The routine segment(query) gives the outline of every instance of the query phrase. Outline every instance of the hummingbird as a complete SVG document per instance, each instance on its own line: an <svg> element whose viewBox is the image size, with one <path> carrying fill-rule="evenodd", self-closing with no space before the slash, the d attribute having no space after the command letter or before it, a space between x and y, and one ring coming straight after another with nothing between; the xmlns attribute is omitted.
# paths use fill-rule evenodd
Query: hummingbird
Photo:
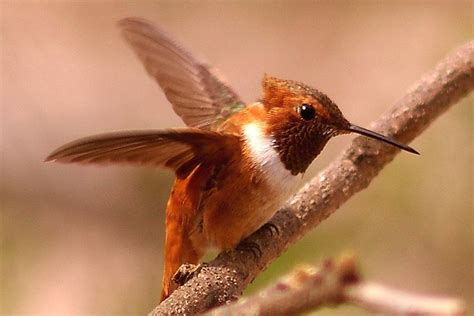
<svg viewBox="0 0 474 316"><path fill-rule="evenodd" d="M122 35L143 64L148 74L156 80L178 116L183 120L187 127L181 128L112 132L78 139L58 148L47 157L46 161L99 165L122 164L169 168L177 175L166 208L164 270L162 284L161 302L178 287L171 278L183 263L197 264L208 249L231 250L241 241L265 224L275 212L297 189L303 174L331 138L341 134L357 133L386 143L411 153L418 154L416 150L393 139L350 123L331 99L320 91L297 81L281 79L265 74L262 83L263 97L257 102L246 104L211 66L197 59L158 27L140 18L126 18L118 22Z"/></svg>

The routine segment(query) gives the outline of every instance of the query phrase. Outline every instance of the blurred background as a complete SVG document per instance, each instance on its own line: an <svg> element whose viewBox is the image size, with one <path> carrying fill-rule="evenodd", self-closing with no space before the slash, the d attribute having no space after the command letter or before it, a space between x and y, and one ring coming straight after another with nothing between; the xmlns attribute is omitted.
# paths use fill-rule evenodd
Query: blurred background
<svg viewBox="0 0 474 316"><path fill-rule="evenodd" d="M164 208L174 176L168 171L129 167L89 167L43 163L44 158L55 148L75 138L112 130L183 126L159 88L146 74L142 66L120 37L115 24L120 18L138 16L159 24L194 53L219 68L243 99L249 101L259 98L263 73L304 82L328 94L352 122L366 126L396 101L423 74L454 48L473 37L473 10L471 1L297 2L183 2L81 1L67 2L45 1L1 1L1 232L0 315L96 315L143 314L149 312L157 302L160 289L163 249ZM394 287L431 294L447 294L462 297L472 307L474 303L472 165L472 95L455 106L412 143L422 156L401 153L365 191L355 196L337 212L289 250L258 277L246 293L253 292L299 264L317 262L323 258L350 251L358 255L366 277ZM349 144L353 136L344 136L332 140L304 177L308 180L333 159ZM321 314L362 315L368 313L350 306L323 310Z"/></svg>

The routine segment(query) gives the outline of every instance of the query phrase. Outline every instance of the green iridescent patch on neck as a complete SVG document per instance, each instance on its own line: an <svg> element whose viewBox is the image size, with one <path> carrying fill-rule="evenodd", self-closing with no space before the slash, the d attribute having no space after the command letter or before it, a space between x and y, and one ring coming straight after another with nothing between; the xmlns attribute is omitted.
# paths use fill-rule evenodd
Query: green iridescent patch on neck
<svg viewBox="0 0 474 316"><path fill-rule="evenodd" d="M246 108L245 104L241 102L235 102L237 103L232 103L223 107L219 115L215 117L215 121L212 125L213 129L218 127L223 123L231 116L234 114L239 112Z"/></svg>

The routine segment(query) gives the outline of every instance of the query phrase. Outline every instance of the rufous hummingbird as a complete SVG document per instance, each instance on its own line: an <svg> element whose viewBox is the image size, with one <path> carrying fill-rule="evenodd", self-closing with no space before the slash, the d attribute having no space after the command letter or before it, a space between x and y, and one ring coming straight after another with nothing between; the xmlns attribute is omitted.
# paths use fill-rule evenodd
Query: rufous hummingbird
<svg viewBox="0 0 474 316"><path fill-rule="evenodd" d="M161 301L169 296L176 286L170 279L182 263L197 263L209 247L228 251L268 221L276 211L298 187L302 175L332 137L353 132L382 141L412 153L417 153L414 149L377 133L352 124L345 118L335 103L320 91L295 81L278 79L266 74L263 79L263 95L261 101L246 105L224 80L217 76L212 68L196 59L160 29L141 19L127 18L118 22L122 34L143 63L148 73L157 81L176 112L188 127L182 128L114 132L80 139L60 147L47 157L46 161L88 164L112 164L121 163L171 168L177 176L166 209L165 257Z"/></svg>

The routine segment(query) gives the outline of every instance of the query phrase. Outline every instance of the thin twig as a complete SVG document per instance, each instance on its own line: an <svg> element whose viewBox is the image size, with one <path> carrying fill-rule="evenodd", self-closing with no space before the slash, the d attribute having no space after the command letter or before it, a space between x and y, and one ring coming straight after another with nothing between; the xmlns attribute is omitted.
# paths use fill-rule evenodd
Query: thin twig
<svg viewBox="0 0 474 316"><path fill-rule="evenodd" d="M239 301L210 310L206 315L218 316L223 315L242 315L246 314L257 315L295 315L324 306L337 304L343 301L345 287L358 281L359 278L356 271L353 257L348 257L340 259L336 262L330 259L326 260L321 268L310 266L299 267L289 274L258 293L254 295L237 300Z"/></svg>
<svg viewBox="0 0 474 316"><path fill-rule="evenodd" d="M241 299L237 302L222 306L205 313L210 316L231 315L295 315L310 311L321 307L349 303L365 308L373 312L394 315L462 315L465 311L464 304L457 299L423 296L389 288L372 282L367 282L360 277L353 257L343 257L336 261L327 258L321 268L310 266L299 268L260 292L254 295Z"/></svg>
<svg viewBox="0 0 474 316"><path fill-rule="evenodd" d="M203 312L212 307L234 299L239 296L247 285L291 244L298 240L330 215L353 195L367 187L380 170L394 158L399 151L389 146L358 136L345 152L305 186L272 218L271 223L278 227L280 233L276 236L268 233L268 230L260 229L246 240L256 243L262 251L262 255L256 261L252 253L235 250L221 254L202 269L192 278L152 311L152 315L169 314L193 314ZM474 88L474 42L469 42L456 50L441 62L430 72L421 78L394 106L371 125L374 130L407 143L423 132L434 120Z"/></svg>
<svg viewBox="0 0 474 316"><path fill-rule="evenodd" d="M407 292L390 288L383 285L371 282L364 282L348 287L345 292L345 301L362 307L373 312L382 313L388 315L465 315L465 304L458 299L446 297L421 295Z"/></svg>

